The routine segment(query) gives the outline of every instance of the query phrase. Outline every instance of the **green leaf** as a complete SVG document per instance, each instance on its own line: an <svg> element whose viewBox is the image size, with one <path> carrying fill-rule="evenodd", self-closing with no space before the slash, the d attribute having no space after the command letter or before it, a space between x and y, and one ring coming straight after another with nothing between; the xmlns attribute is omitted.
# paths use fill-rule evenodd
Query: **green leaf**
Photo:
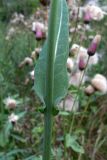
<svg viewBox="0 0 107 160"><path fill-rule="evenodd" d="M0 160L2 159L5 160L7 158L9 160L10 160L10 157L18 154L18 153L22 154L22 155L27 153L27 151L23 149L16 149L14 150L13 150L7 153L2 153L0 156Z"/></svg>
<svg viewBox="0 0 107 160"><path fill-rule="evenodd" d="M0 146L3 147L6 145L7 145L7 144L9 141L10 132L12 128L12 124L8 122L4 125L4 127L0 133Z"/></svg>
<svg viewBox="0 0 107 160"><path fill-rule="evenodd" d="M26 143L26 138L23 138L18 135L12 134L11 135L14 139L23 143Z"/></svg>
<svg viewBox="0 0 107 160"><path fill-rule="evenodd" d="M70 113L66 111L61 111L60 110L59 115L66 116L70 115Z"/></svg>
<svg viewBox="0 0 107 160"><path fill-rule="evenodd" d="M84 153L84 149L77 141L77 136L73 135L72 136L69 134L67 134L66 137L66 146L67 148L71 147L73 151L77 152L78 153Z"/></svg>
<svg viewBox="0 0 107 160"><path fill-rule="evenodd" d="M21 112L19 115L18 113L19 119L24 117L26 113L26 111L23 111L25 112Z"/></svg>
<svg viewBox="0 0 107 160"><path fill-rule="evenodd" d="M53 69L54 67L54 71L53 89L53 101L55 106L65 95L66 95L68 87L68 80L66 64L67 59L69 51L68 40L69 35L68 22L68 8L66 2L66 0L59 0L58 3L58 12L56 18L56 26L52 27L54 28L54 36L53 45L51 49L53 54L54 51L54 55L53 59L54 63ZM49 63L47 57L48 53L49 41L47 40L40 54L40 56L38 62L36 63L35 70L35 83L34 88L36 92L36 93L43 103L46 104L45 98L46 96L46 84L48 84L46 77L47 68L47 63Z"/></svg>
<svg viewBox="0 0 107 160"><path fill-rule="evenodd" d="M4 147L7 143L7 139L4 138L4 135L2 131L0 134L0 147Z"/></svg>
<svg viewBox="0 0 107 160"><path fill-rule="evenodd" d="M52 114L53 115L55 116L58 115L59 111L56 107L53 107Z"/></svg>
<svg viewBox="0 0 107 160"><path fill-rule="evenodd" d="M31 156L23 160L42 160L42 159L41 155L40 157L36 157L35 155Z"/></svg>

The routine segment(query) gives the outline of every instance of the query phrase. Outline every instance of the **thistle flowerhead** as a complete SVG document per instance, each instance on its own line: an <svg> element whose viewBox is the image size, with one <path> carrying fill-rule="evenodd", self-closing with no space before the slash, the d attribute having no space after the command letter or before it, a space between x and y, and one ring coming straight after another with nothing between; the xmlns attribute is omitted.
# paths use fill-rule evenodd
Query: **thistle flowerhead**
<svg viewBox="0 0 107 160"><path fill-rule="evenodd" d="M8 117L9 121L9 122L13 123L13 124L17 122L19 118L18 116L13 113Z"/></svg>
<svg viewBox="0 0 107 160"><path fill-rule="evenodd" d="M95 53L99 44L101 40L101 35L96 35L93 40L89 47L87 52L89 56L93 56Z"/></svg>
<svg viewBox="0 0 107 160"><path fill-rule="evenodd" d="M28 57L24 57L26 58L19 64L19 68L21 68L26 65L32 66L33 65L33 61L32 58Z"/></svg>
<svg viewBox="0 0 107 160"><path fill-rule="evenodd" d="M91 81L92 86L98 91L99 91L104 94L107 93L107 80L104 76L100 74L96 74L92 80Z"/></svg>
<svg viewBox="0 0 107 160"><path fill-rule="evenodd" d="M89 12L84 12L83 19L83 20L85 24L89 24L91 20L91 17Z"/></svg>
<svg viewBox="0 0 107 160"><path fill-rule="evenodd" d="M40 29L38 28L35 34L36 41L37 39L38 41L44 38L45 36L44 32Z"/></svg>
<svg viewBox="0 0 107 160"><path fill-rule="evenodd" d="M86 87L85 90L85 94L88 96L92 95L95 91L94 87L91 85L90 85Z"/></svg>
<svg viewBox="0 0 107 160"><path fill-rule="evenodd" d="M32 31L34 32L36 39L36 40L40 40L44 38L45 38L45 27L43 23L37 22L33 22L32 25Z"/></svg>
<svg viewBox="0 0 107 160"><path fill-rule="evenodd" d="M83 57L80 57L79 62L79 68L81 71L85 69L86 65L86 64Z"/></svg>
<svg viewBox="0 0 107 160"><path fill-rule="evenodd" d="M4 102L6 106L6 108L10 109L14 109L15 108L17 104L16 100L10 97L9 97L5 99Z"/></svg>
<svg viewBox="0 0 107 160"><path fill-rule="evenodd" d="M88 4L90 5L86 5L84 8L84 11L89 13L91 18L94 20L99 21L104 18L105 13L106 14L104 11L103 12L101 8L95 5L94 5Z"/></svg>
<svg viewBox="0 0 107 160"><path fill-rule="evenodd" d="M34 71L33 69L30 73L30 76L33 81L34 79Z"/></svg>

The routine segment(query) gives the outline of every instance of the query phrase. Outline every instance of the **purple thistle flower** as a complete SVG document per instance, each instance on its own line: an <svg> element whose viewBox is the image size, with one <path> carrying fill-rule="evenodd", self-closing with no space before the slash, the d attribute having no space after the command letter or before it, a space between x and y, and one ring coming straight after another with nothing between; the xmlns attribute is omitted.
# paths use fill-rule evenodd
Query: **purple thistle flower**
<svg viewBox="0 0 107 160"><path fill-rule="evenodd" d="M35 34L36 40L41 40L43 37L43 32L39 29L38 29Z"/></svg>
<svg viewBox="0 0 107 160"><path fill-rule="evenodd" d="M82 72L85 68L86 66L84 59L81 57L80 56L79 63L79 68Z"/></svg>
<svg viewBox="0 0 107 160"><path fill-rule="evenodd" d="M99 44L101 40L101 36L100 35L96 35L91 44L89 47L87 52L89 56L93 56L95 53Z"/></svg>
<svg viewBox="0 0 107 160"><path fill-rule="evenodd" d="M85 24L89 24L91 20L91 17L89 12L84 12L84 14L83 19Z"/></svg>

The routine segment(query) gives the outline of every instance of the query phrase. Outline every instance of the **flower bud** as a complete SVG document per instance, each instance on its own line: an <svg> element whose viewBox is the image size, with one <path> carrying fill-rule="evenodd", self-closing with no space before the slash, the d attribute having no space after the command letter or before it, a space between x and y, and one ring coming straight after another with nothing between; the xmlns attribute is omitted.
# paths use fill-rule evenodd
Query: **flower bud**
<svg viewBox="0 0 107 160"><path fill-rule="evenodd" d="M31 58L35 60L36 58L36 52L34 51L32 51L31 56Z"/></svg>
<svg viewBox="0 0 107 160"><path fill-rule="evenodd" d="M30 73L30 76L33 81L34 79L34 71L33 69Z"/></svg>
<svg viewBox="0 0 107 160"><path fill-rule="evenodd" d="M87 96L88 96L92 95L95 91L94 87L91 85L89 85L89 86L85 88L85 92Z"/></svg>
<svg viewBox="0 0 107 160"><path fill-rule="evenodd" d="M16 100L10 97L6 98L6 100L4 102L7 108L10 109L14 109L15 108L17 104Z"/></svg>
<svg viewBox="0 0 107 160"><path fill-rule="evenodd" d="M79 68L82 72L85 68L86 66L86 64L83 57L80 57L79 62Z"/></svg>
<svg viewBox="0 0 107 160"><path fill-rule="evenodd" d="M89 12L84 12L83 19L83 20L85 24L89 24L91 20L91 16L90 16Z"/></svg>
<svg viewBox="0 0 107 160"><path fill-rule="evenodd" d="M42 30L41 29L37 29L36 33L35 34L36 40L38 40L38 41L44 38L44 34Z"/></svg>
<svg viewBox="0 0 107 160"><path fill-rule="evenodd" d="M37 22L33 22L32 25L32 31L34 32L36 39L36 40L40 40L46 37L45 32L45 27L43 23Z"/></svg>
<svg viewBox="0 0 107 160"><path fill-rule="evenodd" d="M19 64L19 68L21 68L26 65L32 66L33 64L33 60L29 57L25 57L25 59Z"/></svg>
<svg viewBox="0 0 107 160"><path fill-rule="evenodd" d="M33 60L29 57L25 57L24 62L26 64L32 66L33 64Z"/></svg>
<svg viewBox="0 0 107 160"><path fill-rule="evenodd" d="M93 21L94 20L99 21L104 18L104 15L107 14L103 11L102 11L101 7L99 7L93 4L89 4L88 2L88 6L87 4L83 9L84 11L89 13ZM95 0L91 0L92 2Z"/></svg>
<svg viewBox="0 0 107 160"><path fill-rule="evenodd" d="M93 56L95 53L99 44L101 40L101 35L96 35L91 44L89 47L87 52L89 56Z"/></svg>
<svg viewBox="0 0 107 160"><path fill-rule="evenodd" d="M18 116L13 113L8 117L9 121L9 122L13 123L13 124L17 122L19 118Z"/></svg>
<svg viewBox="0 0 107 160"><path fill-rule="evenodd" d="M104 76L100 74L96 74L95 76L91 81L92 86L97 90L105 94L106 92L107 94L107 80Z"/></svg>

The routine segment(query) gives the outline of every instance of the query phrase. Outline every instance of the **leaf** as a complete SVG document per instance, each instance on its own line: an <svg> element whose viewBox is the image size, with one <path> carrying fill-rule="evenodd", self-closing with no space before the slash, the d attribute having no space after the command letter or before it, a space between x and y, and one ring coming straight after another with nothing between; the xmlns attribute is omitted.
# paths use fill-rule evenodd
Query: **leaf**
<svg viewBox="0 0 107 160"><path fill-rule="evenodd" d="M27 153L27 151L23 149L17 149L13 150L7 153L2 153L0 156L0 160L2 159L5 160L6 158L10 160L10 157L18 154L18 153L22 154L22 155Z"/></svg>
<svg viewBox="0 0 107 160"><path fill-rule="evenodd" d="M12 128L12 124L7 122L4 126L4 127L0 133L0 146L3 147L6 145L7 145L7 144L9 141L10 132Z"/></svg>
<svg viewBox="0 0 107 160"><path fill-rule="evenodd" d="M53 97L54 105L55 105L66 95L68 87L68 81L66 64L69 51L68 40L69 35L68 22L68 8L66 2L66 0L59 0L58 3L58 11L56 19L56 26L52 26L56 28L54 29L55 33L54 37L55 37L53 46L55 46L52 49L54 48L54 74L54 78ZM38 96L43 103L46 104L45 100L46 94L46 83L48 83L46 79L46 67L48 62L47 59L48 42L48 39L45 43L40 55L38 62L36 63L35 70L35 83L34 88Z"/></svg>
<svg viewBox="0 0 107 160"><path fill-rule="evenodd" d="M18 113L19 119L24 117L27 112L25 111L21 112L19 115Z"/></svg>
<svg viewBox="0 0 107 160"><path fill-rule="evenodd" d="M14 139L23 143L26 143L26 139L19 136L20 135L11 134L12 138L14 138Z"/></svg>
<svg viewBox="0 0 107 160"><path fill-rule="evenodd" d="M0 147L4 147L7 143L7 140L6 142L7 139L4 139L4 135L2 131L0 134Z"/></svg>
<svg viewBox="0 0 107 160"><path fill-rule="evenodd" d="M78 153L84 153L84 149L83 148L77 141L77 136L73 135L72 136L69 134L67 134L66 137L66 146L67 148L71 147L73 151L77 152Z"/></svg>
<svg viewBox="0 0 107 160"><path fill-rule="evenodd" d="M41 155L40 157L36 157L35 155L31 156L23 160L42 160L42 159Z"/></svg>
<svg viewBox="0 0 107 160"><path fill-rule="evenodd" d="M61 111L60 110L59 115L65 116L68 116L70 113L66 111Z"/></svg>

